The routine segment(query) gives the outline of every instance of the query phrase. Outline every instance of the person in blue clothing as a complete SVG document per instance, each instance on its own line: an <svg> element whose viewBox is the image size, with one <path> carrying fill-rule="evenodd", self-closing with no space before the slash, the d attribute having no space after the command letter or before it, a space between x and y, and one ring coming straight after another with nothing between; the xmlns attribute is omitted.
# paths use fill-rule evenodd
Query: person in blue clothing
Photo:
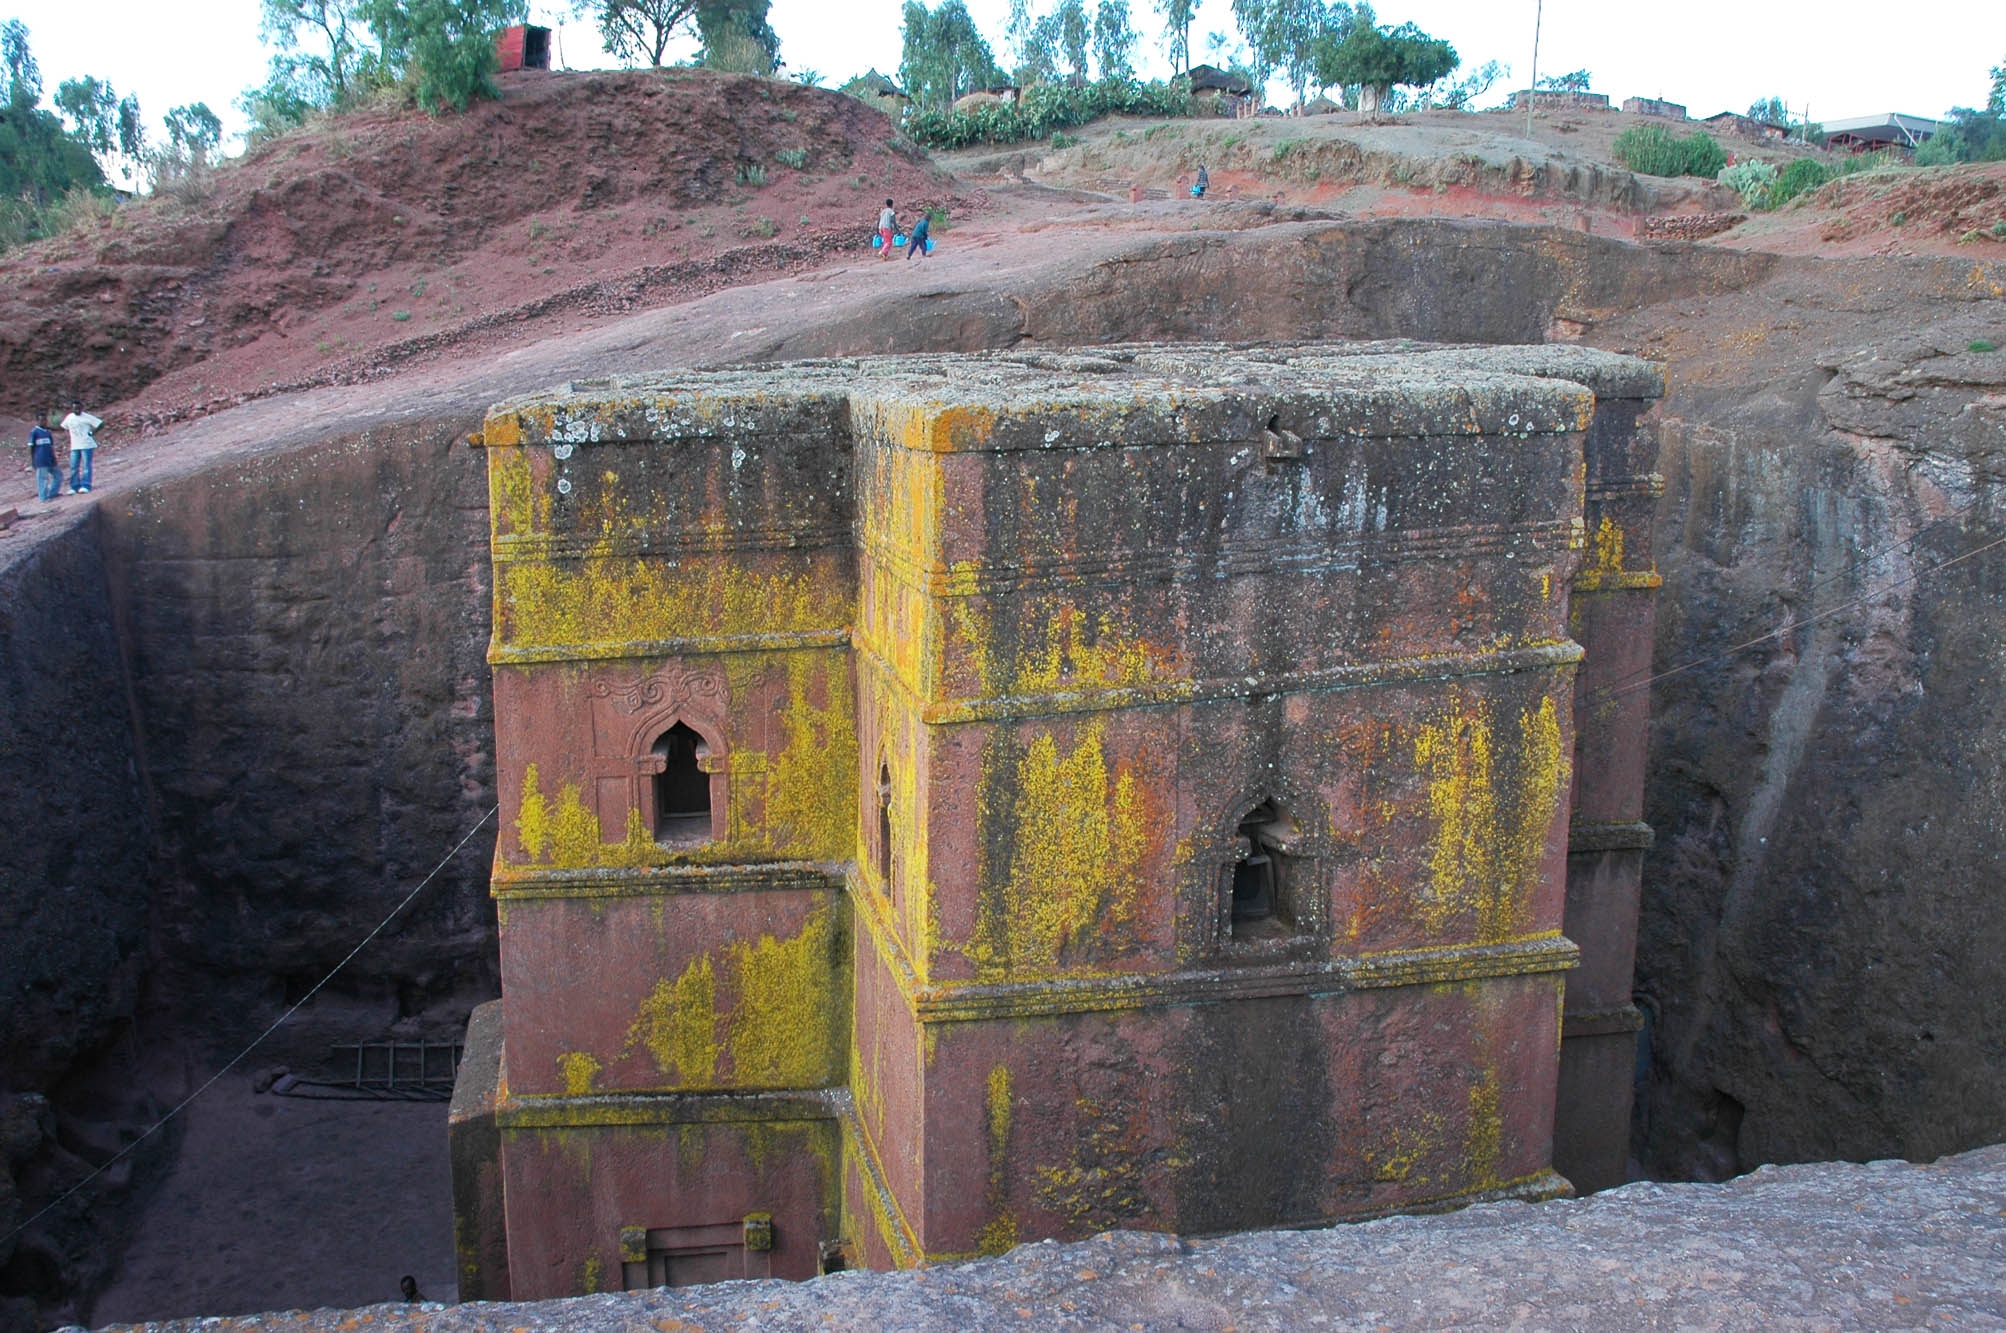
<svg viewBox="0 0 2006 1333"><path fill-rule="evenodd" d="M928 249L928 238L930 218L925 209L915 205L916 220L909 237L908 252L908 260L926 257Z"/></svg>
<svg viewBox="0 0 2006 1333"><path fill-rule="evenodd" d="M35 473L38 499L43 503L51 502L61 491L61 474L55 454L54 437L48 426L48 413L43 411L37 413L36 423L29 433L31 464Z"/></svg>
<svg viewBox="0 0 2006 1333"><path fill-rule="evenodd" d="M88 492L92 489L94 452L97 444L93 432L104 424L102 419L84 411L81 401L72 401L70 412L60 424L69 434L71 466L70 486L72 494Z"/></svg>

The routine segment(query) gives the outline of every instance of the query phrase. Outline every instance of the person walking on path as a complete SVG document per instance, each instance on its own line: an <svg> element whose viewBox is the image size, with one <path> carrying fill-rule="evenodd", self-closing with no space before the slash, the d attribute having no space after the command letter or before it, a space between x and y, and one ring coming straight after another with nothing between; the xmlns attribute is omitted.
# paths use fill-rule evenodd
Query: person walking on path
<svg viewBox="0 0 2006 1333"><path fill-rule="evenodd" d="M104 424L102 419L84 411L81 401L73 400L70 412L60 424L70 435L70 450L71 468L70 485L72 494L89 492L92 488L93 460L96 443L93 432Z"/></svg>
<svg viewBox="0 0 2006 1333"><path fill-rule="evenodd" d="M48 413L44 411L37 413L36 423L29 433L31 464L35 472L38 500L45 504L57 497L61 488L61 473L57 463L53 435L48 426Z"/></svg>
<svg viewBox="0 0 2006 1333"><path fill-rule="evenodd" d="M1209 173L1202 163L1197 170L1195 182L1191 191L1193 198L1203 198L1209 188Z"/></svg>
<svg viewBox="0 0 2006 1333"><path fill-rule="evenodd" d="M908 244L908 260L927 257L928 237L930 218L926 211L916 207L917 218L913 225Z"/></svg>
<svg viewBox="0 0 2006 1333"><path fill-rule="evenodd" d="M893 256L896 225L896 211L893 201L888 198L880 214L878 228L881 241L881 259L890 260Z"/></svg>

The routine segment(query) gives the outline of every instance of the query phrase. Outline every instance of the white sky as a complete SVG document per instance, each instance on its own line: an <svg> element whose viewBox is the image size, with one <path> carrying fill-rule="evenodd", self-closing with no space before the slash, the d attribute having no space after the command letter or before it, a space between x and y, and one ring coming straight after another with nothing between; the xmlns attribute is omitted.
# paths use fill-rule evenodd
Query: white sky
<svg viewBox="0 0 2006 1333"><path fill-rule="evenodd" d="M1687 0L1651 5L1605 0L1545 0L1538 68L1546 74L1589 68L1596 89L1613 97L1664 95L1702 116L1777 94L1818 121L1895 111L1937 117L1953 105L1981 104L1989 85L1988 68L2006 61L2006 4L1999 0L1947 0L1912 11L1892 11L1880 0L1836 0L1814 5L1791 0ZM261 82L270 52L257 39L258 0L11 0L0 0L0 19L17 16L27 24L49 96L64 78L87 74L109 79L121 93L136 92L155 130L168 107L201 100L221 115L232 134L244 127L233 101L245 88ZM871 66L895 76L900 56L899 0L772 0L770 16L790 68L814 68L832 85ZM1382 24L1410 21L1455 45L1467 68L1493 58L1508 64L1521 85L1530 67L1535 0L1382 0L1376 11ZM572 69L610 65L589 25L571 22L559 33L563 58ZM1143 74L1168 73L1152 0L1130 0L1135 24L1144 34ZM1204 0L1193 28L1194 59L1204 59L1207 32L1233 32L1228 0ZM1009 0L966 0L1006 67L1001 37ZM570 5L534 0L536 20L556 26Z"/></svg>

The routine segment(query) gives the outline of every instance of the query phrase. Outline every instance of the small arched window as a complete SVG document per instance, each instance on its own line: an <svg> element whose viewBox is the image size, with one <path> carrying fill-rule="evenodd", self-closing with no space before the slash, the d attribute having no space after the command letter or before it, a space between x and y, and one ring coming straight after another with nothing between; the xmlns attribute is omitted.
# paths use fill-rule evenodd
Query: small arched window
<svg viewBox="0 0 2006 1333"><path fill-rule="evenodd" d="M881 762L876 791L877 824L876 831L876 866L880 883L888 889L891 883L892 863L892 784L887 762Z"/></svg>
<svg viewBox="0 0 2006 1333"><path fill-rule="evenodd" d="M702 770L700 761L709 756L708 746L694 729L679 722L657 739L651 752L661 760L661 768L653 777L655 824L654 835L658 842L688 842L708 839L713 832L711 776Z"/></svg>
<svg viewBox="0 0 2006 1333"><path fill-rule="evenodd" d="M1238 822L1229 859L1220 876L1221 914L1225 937L1230 940L1274 938L1295 934L1301 926L1296 861L1302 835L1294 819L1271 800L1261 801Z"/></svg>

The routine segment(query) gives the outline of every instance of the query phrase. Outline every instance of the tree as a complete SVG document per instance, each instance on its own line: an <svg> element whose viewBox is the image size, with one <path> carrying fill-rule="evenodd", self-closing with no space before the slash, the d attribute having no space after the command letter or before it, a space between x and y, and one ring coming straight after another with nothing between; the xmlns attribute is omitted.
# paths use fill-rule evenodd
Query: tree
<svg viewBox="0 0 2006 1333"><path fill-rule="evenodd" d="M46 235L50 223L45 208L51 202L77 189L102 192L104 175L87 142L66 131L61 119L41 108L41 74L30 47L28 28L16 19L0 25L0 61L7 77L7 101L0 108L0 242L9 244Z"/></svg>
<svg viewBox="0 0 2006 1333"><path fill-rule="evenodd" d="M1092 27L1083 0L1060 0L1052 16L1058 28L1058 48L1065 63L1074 77L1084 80L1088 72Z"/></svg>
<svg viewBox="0 0 2006 1333"><path fill-rule="evenodd" d="M0 26L0 63L4 63L7 76L7 99L11 104L33 106L39 102L42 91L41 72L29 45L29 29L18 19L10 19Z"/></svg>
<svg viewBox="0 0 2006 1333"><path fill-rule="evenodd" d="M1133 55L1138 39L1131 23L1128 0L1100 0L1095 15L1093 41L1096 62L1100 79L1128 80L1134 78Z"/></svg>
<svg viewBox="0 0 2006 1333"><path fill-rule="evenodd" d="M771 75L777 64L779 39L768 20L769 0L705 0L699 6L696 17L698 33L702 46L698 62L705 67L732 72Z"/></svg>
<svg viewBox="0 0 2006 1333"><path fill-rule="evenodd" d="M1579 69L1568 73L1544 77L1537 81L1537 90L1567 93L1588 93L1592 85L1592 73L1586 69Z"/></svg>
<svg viewBox="0 0 2006 1333"><path fill-rule="evenodd" d="M1395 86L1427 87L1452 73L1461 62L1450 43L1430 37L1410 23L1383 30L1374 23L1371 9L1360 4L1354 21L1341 40L1327 40L1319 45L1316 60L1316 76L1325 87L1332 84L1355 85L1360 89L1359 108L1363 113L1374 117Z"/></svg>
<svg viewBox="0 0 2006 1333"><path fill-rule="evenodd" d="M1316 53L1321 45L1341 41L1356 19L1352 6L1337 0L1326 6L1323 0L1233 0L1232 11L1252 54L1260 85L1279 69L1301 104L1316 68Z"/></svg>
<svg viewBox="0 0 2006 1333"><path fill-rule="evenodd" d="M1991 82L1986 111L1994 115L2006 116L2006 61L2002 61L2000 65L1990 69Z"/></svg>
<svg viewBox="0 0 2006 1333"><path fill-rule="evenodd" d="M1164 20L1166 53L1174 72L1184 72L1189 70L1191 52L1190 29L1195 16L1196 0L1153 0L1155 9Z"/></svg>
<svg viewBox="0 0 2006 1333"><path fill-rule="evenodd" d="M667 47L679 31L695 31L701 0L577 0L574 12L597 21L605 51L621 60L636 64L643 60L653 67L661 67Z"/></svg>
<svg viewBox="0 0 2006 1333"><path fill-rule="evenodd" d="M1747 113L1748 119L1761 123L1767 123L1786 126L1790 123L1788 110L1783 100L1777 96L1772 96L1765 99L1759 99L1750 106Z"/></svg>
<svg viewBox="0 0 2006 1333"><path fill-rule="evenodd" d="M971 91L1005 82L1003 74L962 0L944 0L931 12L918 0L906 0L902 14L903 47L900 78L908 95L920 110L946 110L955 99Z"/></svg>
<svg viewBox="0 0 2006 1333"><path fill-rule="evenodd" d="M499 95L491 79L498 66L494 35L497 30L524 19L528 0L358 0L357 14L372 29L385 73L411 82L418 104L433 112L449 107L462 111L475 97L492 98Z"/></svg>
<svg viewBox="0 0 2006 1333"><path fill-rule="evenodd" d="M1448 109L1463 110L1468 109L1502 78L1509 77L1511 67L1492 59L1448 87L1439 91L1432 100L1432 105Z"/></svg>
<svg viewBox="0 0 2006 1333"><path fill-rule="evenodd" d="M94 77L87 76L63 81L53 99L58 111L70 121L70 133L101 159L109 157L118 145L117 120L118 96L111 85Z"/></svg>
<svg viewBox="0 0 2006 1333"><path fill-rule="evenodd" d="M261 0L260 34L265 41L279 51L271 67L291 96L321 106L340 106L350 98L350 81L364 53L358 27L357 0Z"/></svg>
<svg viewBox="0 0 2006 1333"><path fill-rule="evenodd" d="M205 164L208 156L221 143L222 125L219 117L204 103L199 102L173 108L166 114L164 121L170 145L173 149L185 151L196 165Z"/></svg>

